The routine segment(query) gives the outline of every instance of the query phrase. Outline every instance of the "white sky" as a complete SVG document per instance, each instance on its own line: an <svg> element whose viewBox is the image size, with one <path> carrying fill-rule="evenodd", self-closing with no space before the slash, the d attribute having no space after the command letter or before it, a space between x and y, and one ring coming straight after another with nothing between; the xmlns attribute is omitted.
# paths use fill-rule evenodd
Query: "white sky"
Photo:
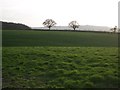
<svg viewBox="0 0 120 90"><path fill-rule="evenodd" d="M43 26L42 24L45 19L51 19L55 20L58 26L64 25L68 25L69 22L73 20L75 20L81 25L89 25L106 26L113 27L116 25L118 25L118 1L120 0L0 0L0 6L2 9L2 17L0 17L0 20L5 21L16 22L25 24L32 27L38 27Z"/></svg>

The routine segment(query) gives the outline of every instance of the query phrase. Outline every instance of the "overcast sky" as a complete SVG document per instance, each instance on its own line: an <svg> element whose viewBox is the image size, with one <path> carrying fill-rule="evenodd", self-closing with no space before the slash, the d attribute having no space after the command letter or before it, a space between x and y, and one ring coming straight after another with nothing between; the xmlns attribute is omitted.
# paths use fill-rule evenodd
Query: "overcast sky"
<svg viewBox="0 0 120 90"><path fill-rule="evenodd" d="M0 20L5 21L16 22L25 24L32 27L39 27L43 26L42 24L45 19L52 19L56 21L58 26L64 25L68 25L69 22L73 20L75 20L81 25L89 25L106 26L113 27L118 24L118 1L120 0L0 0L0 4L2 11L2 17L0 17Z"/></svg>

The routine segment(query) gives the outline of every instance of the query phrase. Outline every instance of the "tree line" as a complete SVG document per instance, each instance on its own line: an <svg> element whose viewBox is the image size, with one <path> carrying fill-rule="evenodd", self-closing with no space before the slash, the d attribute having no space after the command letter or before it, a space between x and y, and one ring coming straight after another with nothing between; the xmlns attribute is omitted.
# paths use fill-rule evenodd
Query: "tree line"
<svg viewBox="0 0 120 90"><path fill-rule="evenodd" d="M32 29L28 26L23 24L18 23L6 22L0 21L1 24L2 22L2 30L18 30L16 29L21 30L27 30ZM52 27L57 24L54 20L50 19L46 19L43 23L43 24L46 28L47 26L50 31L51 28ZM70 21L72 22L68 23L68 26L72 28L74 29L72 30L76 30L77 27L78 29L80 25L79 24L77 21ZM111 28L110 31L116 33L117 31L117 29L119 33L120 31L119 27L118 29L117 27L116 25L115 27Z"/></svg>
<svg viewBox="0 0 120 90"><path fill-rule="evenodd" d="M54 20L50 19L46 19L43 23L43 25L49 28L50 31L50 28L54 26L55 24L56 26L56 22ZM78 29L80 25L79 25L77 21L72 21L67 25L70 27L74 29L75 31L77 27ZM111 31L115 33L117 31L117 27L116 25L115 27L110 29ZM118 29L119 32L120 30L120 29Z"/></svg>

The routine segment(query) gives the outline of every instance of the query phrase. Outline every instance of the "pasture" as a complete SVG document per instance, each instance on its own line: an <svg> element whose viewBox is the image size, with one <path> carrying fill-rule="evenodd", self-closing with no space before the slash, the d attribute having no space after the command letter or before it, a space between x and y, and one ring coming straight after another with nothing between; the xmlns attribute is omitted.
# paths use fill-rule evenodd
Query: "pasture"
<svg viewBox="0 0 120 90"><path fill-rule="evenodd" d="M12 30L10 31L7 30L3 31L3 42L2 55L3 53L2 60L3 84L3 88L117 88L120 80L118 77L118 41L117 37L118 38L117 34L104 33L84 32L75 32L53 31L22 31Z"/></svg>
<svg viewBox="0 0 120 90"><path fill-rule="evenodd" d="M19 31L15 30L3 30L2 36L3 34L2 40L3 38L2 45L5 46L14 46L12 47L17 46L60 46L67 47L69 46L74 47L78 46L77 47L106 47L104 46L109 47L117 47L118 45L118 36L117 34L103 33L87 32L75 32L59 31L32 31L28 30L30 31L25 30L27 31L17 30Z"/></svg>

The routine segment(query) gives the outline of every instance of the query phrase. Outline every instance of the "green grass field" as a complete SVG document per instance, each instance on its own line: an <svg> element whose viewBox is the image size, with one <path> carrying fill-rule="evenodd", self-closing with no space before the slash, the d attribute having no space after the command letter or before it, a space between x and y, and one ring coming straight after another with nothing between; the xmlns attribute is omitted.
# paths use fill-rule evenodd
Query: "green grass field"
<svg viewBox="0 0 120 90"><path fill-rule="evenodd" d="M78 47L82 46L85 47L85 46L89 47L93 46L92 47L100 46L98 47L106 47L104 46L111 47L116 47L118 42L118 36L117 34L103 33L86 32L74 32L58 31L22 31L18 30L18 31L13 30L13 31L8 30L4 30L3 33L3 46L67 46L65 47L69 46L73 47L77 46Z"/></svg>
<svg viewBox="0 0 120 90"><path fill-rule="evenodd" d="M9 31L5 30L4 32L3 30L3 47L2 51L3 55L2 54L3 61L2 59L3 79L3 88L116 88L119 86L118 83L120 80L118 77L118 59L117 34L104 33L84 32L79 32L49 31Z"/></svg>

